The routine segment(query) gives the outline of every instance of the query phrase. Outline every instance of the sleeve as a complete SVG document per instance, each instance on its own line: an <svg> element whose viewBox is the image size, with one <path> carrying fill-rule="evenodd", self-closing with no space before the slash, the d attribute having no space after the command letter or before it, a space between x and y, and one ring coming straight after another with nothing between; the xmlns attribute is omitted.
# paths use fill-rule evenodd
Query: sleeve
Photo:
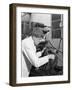
<svg viewBox="0 0 72 90"><path fill-rule="evenodd" d="M32 65L36 67L39 67L43 65L49 61L49 59L53 57L52 55L48 55L40 58L37 56L36 52L33 47L34 47L31 43L30 39L29 41L25 41L27 42L23 41L22 44L22 52L24 52L26 56Z"/></svg>
<svg viewBox="0 0 72 90"><path fill-rule="evenodd" d="M34 51L28 48L25 48L25 51L29 59L29 60L33 66L38 67L42 66L43 65L48 62L50 58L53 59L54 59L54 55L52 54L39 58L38 57Z"/></svg>
<svg viewBox="0 0 72 90"><path fill-rule="evenodd" d="M28 58L32 65L36 67L39 67L43 65L48 62L48 56L41 58L43 59L39 58L38 57L36 54L36 52L28 48L25 48L25 51Z"/></svg>

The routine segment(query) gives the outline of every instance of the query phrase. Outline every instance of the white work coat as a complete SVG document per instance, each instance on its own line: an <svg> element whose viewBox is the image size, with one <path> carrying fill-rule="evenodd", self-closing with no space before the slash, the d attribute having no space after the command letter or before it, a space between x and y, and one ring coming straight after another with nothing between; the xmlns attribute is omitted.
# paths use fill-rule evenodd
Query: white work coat
<svg viewBox="0 0 72 90"><path fill-rule="evenodd" d="M29 37L28 37L23 40L22 41L22 55L24 52L25 55L28 59L31 65L36 66L34 67L39 67L43 65L48 62L50 58L54 59L54 55L53 54L49 55L39 58L39 57L41 54L41 52L37 53L36 52L36 48L34 44L34 42L31 36ZM27 66L26 65L25 60L24 63L25 64L24 67L24 71L28 77L30 71L29 71ZM23 61L25 59L23 55L22 57Z"/></svg>

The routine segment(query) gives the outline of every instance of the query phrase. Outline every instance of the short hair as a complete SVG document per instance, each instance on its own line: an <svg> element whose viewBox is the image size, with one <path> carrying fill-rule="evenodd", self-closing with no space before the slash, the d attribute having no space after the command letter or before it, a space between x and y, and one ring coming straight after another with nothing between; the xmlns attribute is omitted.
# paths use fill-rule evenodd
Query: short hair
<svg viewBox="0 0 72 90"><path fill-rule="evenodd" d="M31 35L39 38L43 38L44 36L43 31L38 29L39 30L35 29L34 29L31 34Z"/></svg>

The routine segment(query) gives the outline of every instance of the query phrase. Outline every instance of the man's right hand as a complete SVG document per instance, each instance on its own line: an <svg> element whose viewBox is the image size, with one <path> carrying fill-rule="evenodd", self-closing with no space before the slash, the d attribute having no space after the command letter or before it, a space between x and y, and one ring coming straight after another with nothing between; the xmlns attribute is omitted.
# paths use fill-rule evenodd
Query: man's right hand
<svg viewBox="0 0 72 90"><path fill-rule="evenodd" d="M54 60L55 59L55 55L53 54L49 54L48 57L48 59L53 59Z"/></svg>

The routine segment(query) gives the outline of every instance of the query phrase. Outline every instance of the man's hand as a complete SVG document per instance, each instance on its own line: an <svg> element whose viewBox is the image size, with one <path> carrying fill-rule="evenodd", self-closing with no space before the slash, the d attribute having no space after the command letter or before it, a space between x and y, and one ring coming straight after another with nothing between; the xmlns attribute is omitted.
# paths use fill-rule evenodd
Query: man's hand
<svg viewBox="0 0 72 90"><path fill-rule="evenodd" d="M38 58L39 57L40 57L42 53L43 52L38 52L36 53Z"/></svg>
<svg viewBox="0 0 72 90"><path fill-rule="evenodd" d="M55 55L53 54L49 54L48 57L48 59L53 59L54 60L55 59Z"/></svg>

